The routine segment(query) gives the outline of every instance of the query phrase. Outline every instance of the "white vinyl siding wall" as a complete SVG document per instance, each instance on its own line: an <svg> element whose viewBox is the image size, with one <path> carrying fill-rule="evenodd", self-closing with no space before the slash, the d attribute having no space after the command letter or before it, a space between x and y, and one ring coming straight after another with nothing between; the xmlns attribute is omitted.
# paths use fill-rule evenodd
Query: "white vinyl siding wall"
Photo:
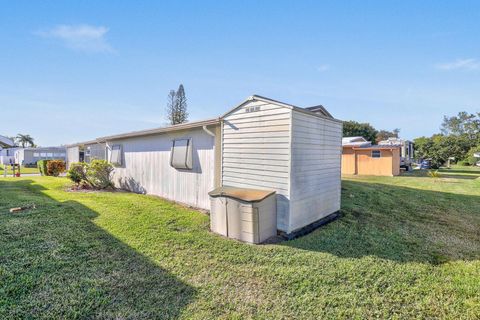
<svg viewBox="0 0 480 320"><path fill-rule="evenodd" d="M226 116L223 125L222 180L222 185L227 186L272 190L277 191L277 228L286 232L288 226L289 206L289 194L290 190L289 181L291 112L289 108L254 100L246 103ZM252 112L247 112L247 108L261 107Z"/></svg>
<svg viewBox="0 0 480 320"><path fill-rule="evenodd" d="M290 211L296 213L291 215L289 226L290 232L316 221L340 209L341 181L341 156L342 122L309 115L294 110L292 116L292 151L291 174L291 196Z"/></svg>
<svg viewBox="0 0 480 320"><path fill-rule="evenodd" d="M204 209L209 210L210 204L208 192L214 189L214 168L215 164L214 151L214 138L199 128L179 131L107 141L108 160L110 156L110 146L115 145L122 145L123 154L122 165L114 169L114 181L116 186L135 192L156 195L178 202ZM176 169L170 166L171 147L173 139L187 139L192 138L193 170Z"/></svg>

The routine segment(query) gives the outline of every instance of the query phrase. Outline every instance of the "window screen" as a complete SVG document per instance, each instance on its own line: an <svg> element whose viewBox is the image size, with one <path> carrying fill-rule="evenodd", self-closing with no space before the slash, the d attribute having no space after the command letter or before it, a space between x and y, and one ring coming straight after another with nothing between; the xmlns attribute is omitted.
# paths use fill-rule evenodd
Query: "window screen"
<svg viewBox="0 0 480 320"><path fill-rule="evenodd" d="M111 163L114 165L120 166L122 163L122 146L120 145L113 145L111 149L110 162Z"/></svg>
<svg viewBox="0 0 480 320"><path fill-rule="evenodd" d="M171 157L170 162L171 162L171 166L177 169L192 169L192 139L176 139L178 140L173 140L171 153Z"/></svg>
<svg viewBox="0 0 480 320"><path fill-rule="evenodd" d="M381 156L381 151L379 150L373 150L372 153L372 158L380 158Z"/></svg>

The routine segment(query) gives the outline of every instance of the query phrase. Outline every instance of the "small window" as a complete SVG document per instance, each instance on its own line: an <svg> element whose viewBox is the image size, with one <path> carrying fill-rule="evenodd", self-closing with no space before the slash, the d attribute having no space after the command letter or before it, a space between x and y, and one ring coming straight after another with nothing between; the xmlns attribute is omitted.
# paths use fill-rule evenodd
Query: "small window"
<svg viewBox="0 0 480 320"><path fill-rule="evenodd" d="M192 139L179 139L173 141L171 152L171 157L170 162L171 166L177 169L192 169Z"/></svg>
<svg viewBox="0 0 480 320"><path fill-rule="evenodd" d="M381 151L379 150L372 150L372 158L380 158L381 156Z"/></svg>
<svg viewBox="0 0 480 320"><path fill-rule="evenodd" d="M39 156L40 158L40 154L38 152L34 152L33 156L38 158Z"/></svg>
<svg viewBox="0 0 480 320"><path fill-rule="evenodd" d="M118 166L122 165L122 146L120 145L113 145L111 149L110 162L111 163L114 165Z"/></svg>
<svg viewBox="0 0 480 320"><path fill-rule="evenodd" d="M47 157L47 153L40 153L40 156L43 157Z"/></svg>
<svg viewBox="0 0 480 320"><path fill-rule="evenodd" d="M53 153L47 153L47 157L51 157L49 158L53 157Z"/></svg>

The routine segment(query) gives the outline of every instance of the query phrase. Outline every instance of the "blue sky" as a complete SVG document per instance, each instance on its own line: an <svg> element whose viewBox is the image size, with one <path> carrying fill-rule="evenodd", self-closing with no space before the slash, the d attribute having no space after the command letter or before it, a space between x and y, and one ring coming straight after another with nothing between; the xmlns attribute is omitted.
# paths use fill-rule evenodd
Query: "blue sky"
<svg viewBox="0 0 480 320"><path fill-rule="evenodd" d="M480 110L480 2L456 1L217 1L171 1L0 1L0 108L2 115L0 134L29 133L39 145L56 145L91 139L99 136L160 126L165 123L165 107L168 91L184 83L191 120L200 120L220 115L253 93L301 106L323 104L337 118L371 123L378 129L400 128L402 137L412 138L437 132L443 115L452 115L462 110L473 112Z"/></svg>

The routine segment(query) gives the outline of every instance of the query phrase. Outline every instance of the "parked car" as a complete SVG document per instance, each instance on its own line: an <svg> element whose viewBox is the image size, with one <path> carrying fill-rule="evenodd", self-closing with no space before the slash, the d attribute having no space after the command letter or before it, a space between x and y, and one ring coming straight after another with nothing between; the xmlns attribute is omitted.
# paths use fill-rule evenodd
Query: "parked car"
<svg viewBox="0 0 480 320"><path fill-rule="evenodd" d="M420 164L420 169L429 169L431 168L431 164L430 160L422 160Z"/></svg>

